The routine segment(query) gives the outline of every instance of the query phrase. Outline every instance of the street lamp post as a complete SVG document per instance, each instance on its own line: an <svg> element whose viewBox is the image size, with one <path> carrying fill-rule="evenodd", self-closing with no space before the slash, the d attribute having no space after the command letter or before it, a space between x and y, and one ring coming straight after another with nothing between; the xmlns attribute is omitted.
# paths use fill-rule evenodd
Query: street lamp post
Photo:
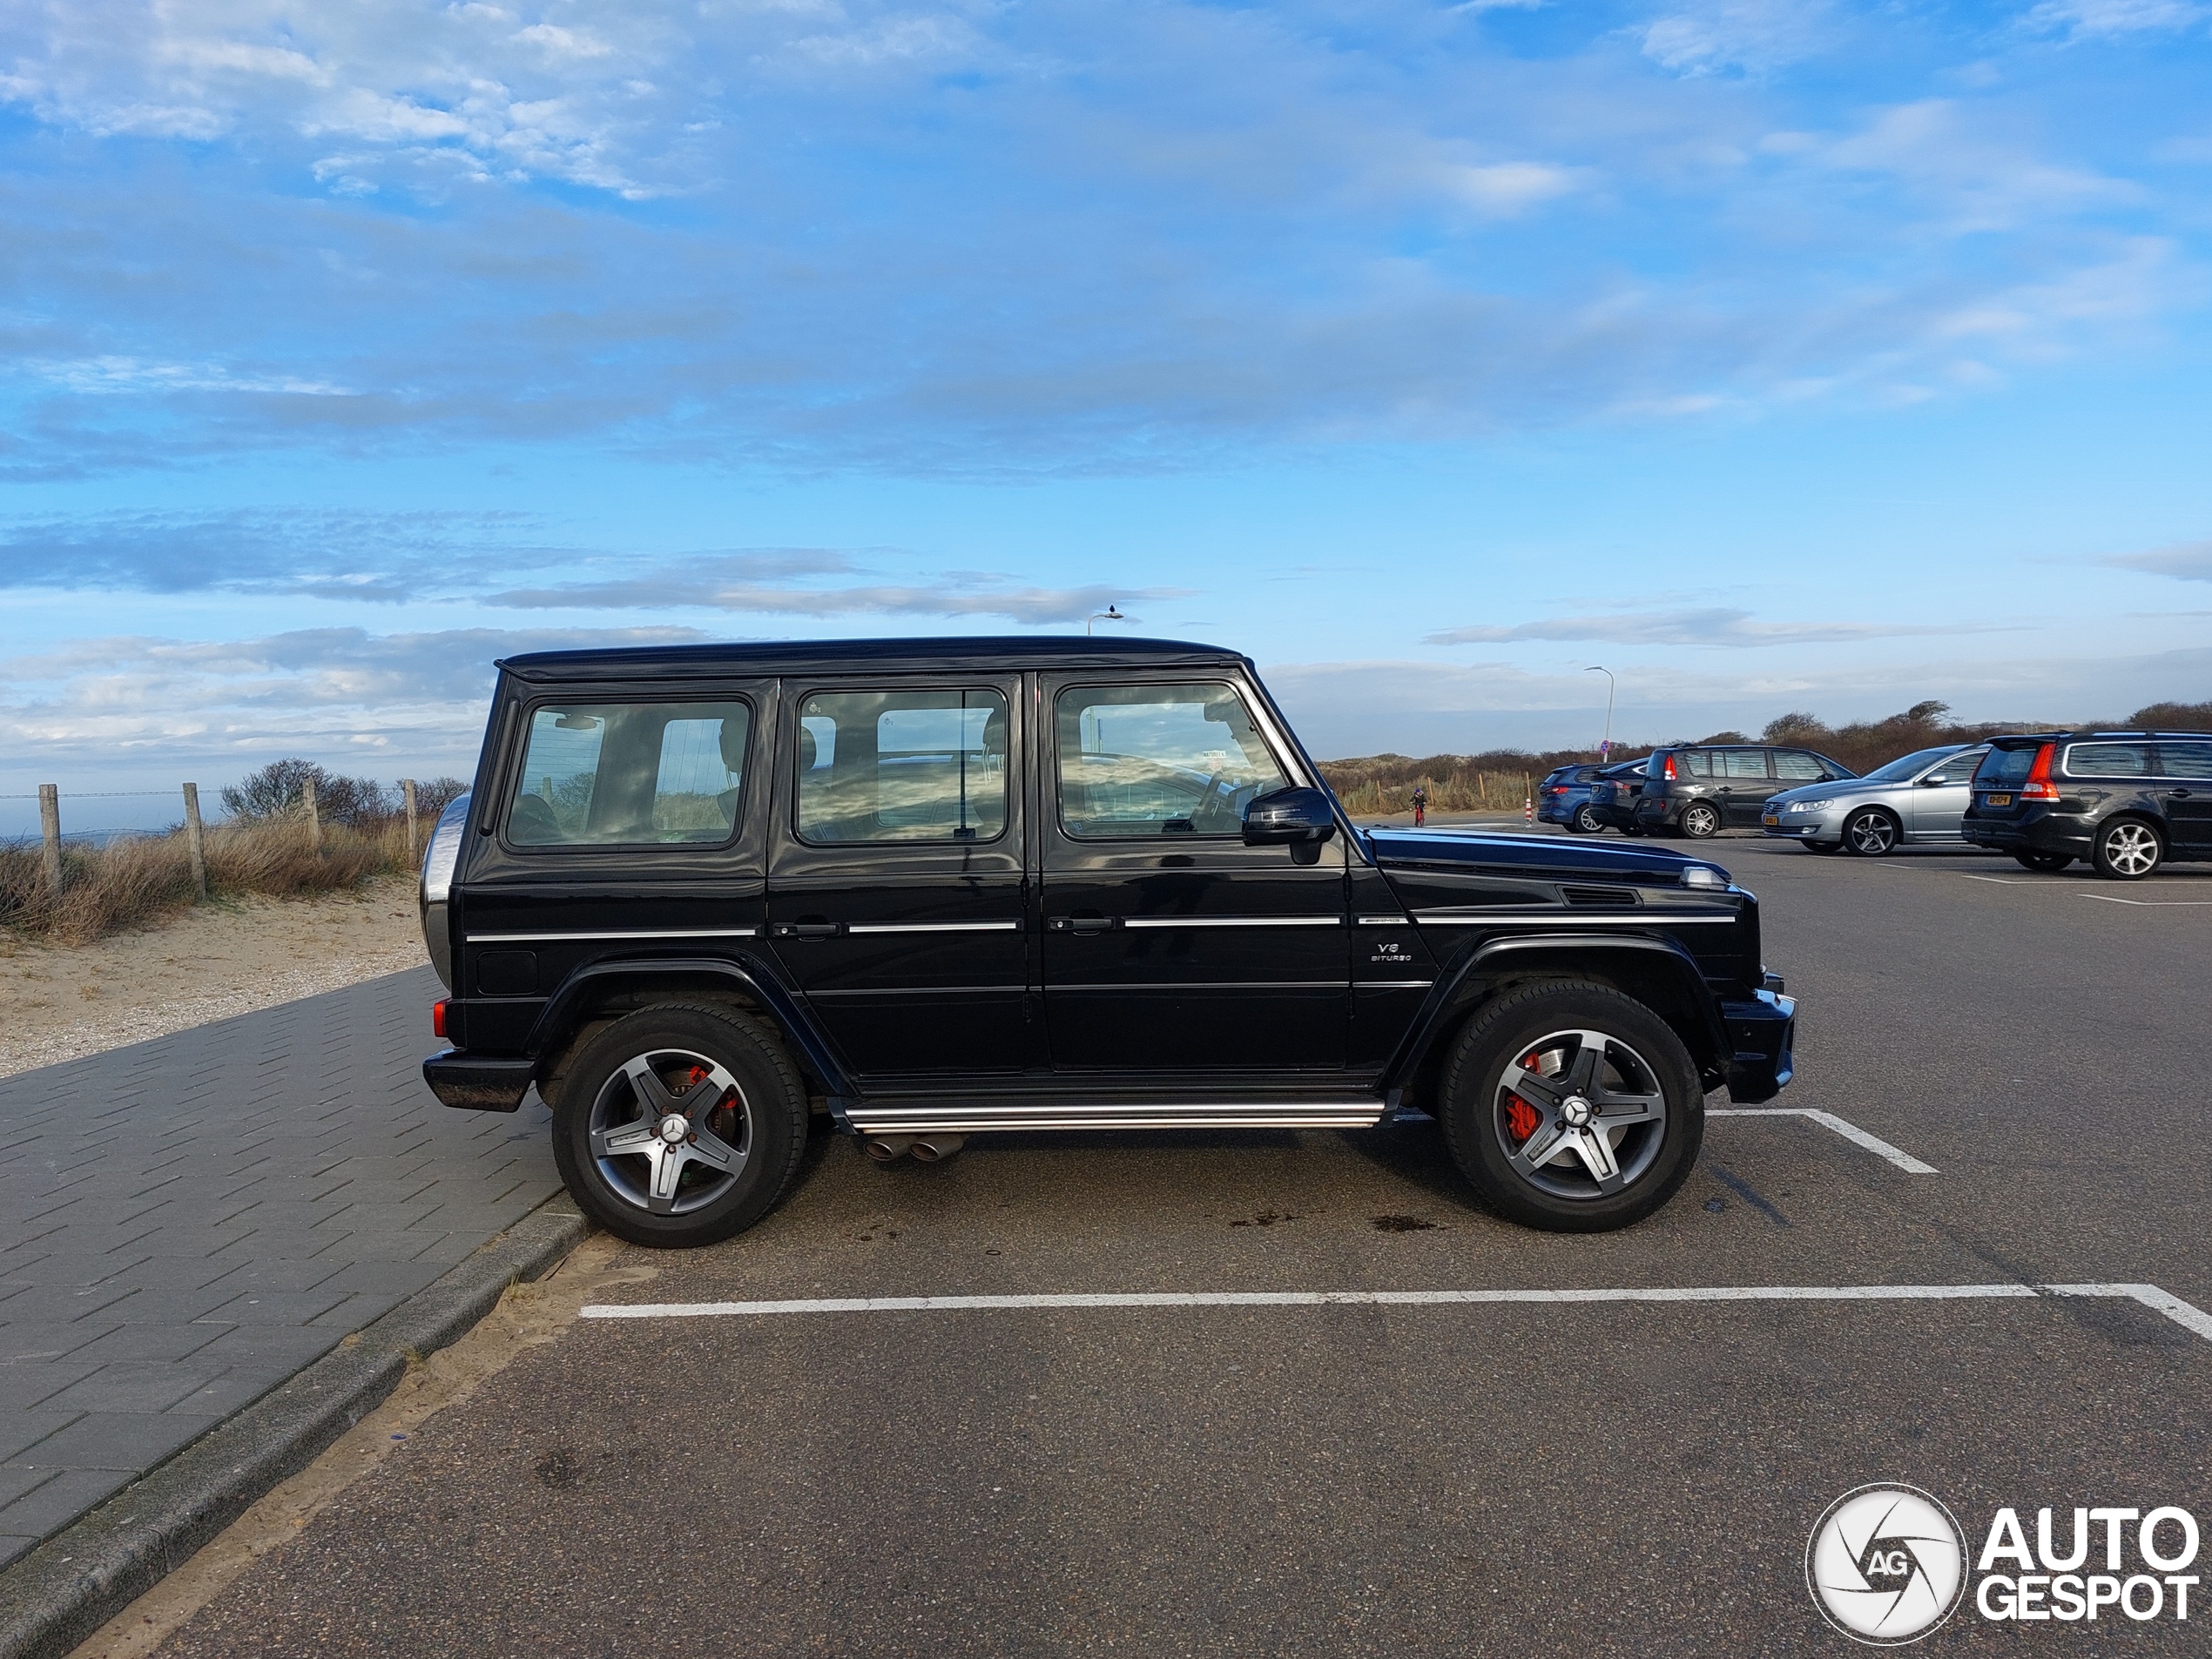
<svg viewBox="0 0 2212 1659"><path fill-rule="evenodd" d="M1111 602L1103 611L1092 614L1086 621L1086 635L1093 635L1095 623L1099 620L1119 621L1125 619Z"/></svg>
<svg viewBox="0 0 2212 1659"><path fill-rule="evenodd" d="M1613 712L1615 685L1615 678L1611 671L1598 665L1593 665L1583 671L1606 673L1608 682L1608 696L1603 740L1601 748L1601 760L1609 759L1610 739L1610 724Z"/></svg>

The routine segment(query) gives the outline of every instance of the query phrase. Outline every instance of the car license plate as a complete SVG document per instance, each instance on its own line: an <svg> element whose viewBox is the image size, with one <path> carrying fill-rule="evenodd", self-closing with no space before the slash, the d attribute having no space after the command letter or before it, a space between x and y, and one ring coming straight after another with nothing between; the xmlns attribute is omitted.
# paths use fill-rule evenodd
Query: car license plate
<svg viewBox="0 0 2212 1659"><path fill-rule="evenodd" d="M2013 803L2012 794L1990 794L1985 797L1985 806L1991 807L2008 806Z"/></svg>
<svg viewBox="0 0 2212 1659"><path fill-rule="evenodd" d="M1763 817L1763 824L1767 826L1779 826L1780 821L1778 816L1770 814Z"/></svg>

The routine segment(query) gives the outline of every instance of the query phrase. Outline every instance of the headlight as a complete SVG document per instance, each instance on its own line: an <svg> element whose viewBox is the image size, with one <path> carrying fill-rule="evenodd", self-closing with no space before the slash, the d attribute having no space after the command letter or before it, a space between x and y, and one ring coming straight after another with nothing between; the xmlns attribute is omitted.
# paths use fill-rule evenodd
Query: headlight
<svg viewBox="0 0 2212 1659"><path fill-rule="evenodd" d="M1784 809L1786 813L1801 813L1824 810L1833 803L1826 799L1808 800L1797 800L1785 803Z"/></svg>

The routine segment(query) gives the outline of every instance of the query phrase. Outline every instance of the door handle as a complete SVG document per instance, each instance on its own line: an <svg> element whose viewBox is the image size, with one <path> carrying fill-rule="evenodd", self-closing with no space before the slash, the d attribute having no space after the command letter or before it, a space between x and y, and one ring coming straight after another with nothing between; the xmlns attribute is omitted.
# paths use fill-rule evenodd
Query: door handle
<svg viewBox="0 0 2212 1659"><path fill-rule="evenodd" d="M2193 792L2187 788L2178 788L2169 792L2170 797L2177 799L2191 798Z"/></svg>
<svg viewBox="0 0 2212 1659"><path fill-rule="evenodd" d="M771 929L774 936L806 940L825 939L836 936L840 931L839 924L825 921L807 921L792 923L779 924Z"/></svg>
<svg viewBox="0 0 2212 1659"><path fill-rule="evenodd" d="M1099 915L1084 914L1049 918L1047 924L1049 930L1085 934L1094 934L1109 930L1116 925L1117 919Z"/></svg>

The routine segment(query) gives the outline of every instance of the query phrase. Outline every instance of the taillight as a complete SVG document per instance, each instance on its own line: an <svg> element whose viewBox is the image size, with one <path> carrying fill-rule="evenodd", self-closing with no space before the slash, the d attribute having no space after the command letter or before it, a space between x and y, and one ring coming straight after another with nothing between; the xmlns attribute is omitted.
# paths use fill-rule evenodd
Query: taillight
<svg viewBox="0 0 2212 1659"><path fill-rule="evenodd" d="M448 1003L444 999L434 1002L432 1021L434 1035L440 1039L447 1039L447 1019Z"/></svg>
<svg viewBox="0 0 2212 1659"><path fill-rule="evenodd" d="M1548 792L1556 795L1562 795L1568 792L1567 786L1551 786Z"/></svg>
<svg viewBox="0 0 2212 1659"><path fill-rule="evenodd" d="M1664 779L1670 781L1676 779L1677 775L1675 759L1671 754L1664 757Z"/></svg>
<svg viewBox="0 0 2212 1659"><path fill-rule="evenodd" d="M2027 779L2019 792L2020 799L2027 800L2057 801L2060 798L2060 789L2049 778L2055 750L2055 744L2047 743L2041 746L2033 765Z"/></svg>

